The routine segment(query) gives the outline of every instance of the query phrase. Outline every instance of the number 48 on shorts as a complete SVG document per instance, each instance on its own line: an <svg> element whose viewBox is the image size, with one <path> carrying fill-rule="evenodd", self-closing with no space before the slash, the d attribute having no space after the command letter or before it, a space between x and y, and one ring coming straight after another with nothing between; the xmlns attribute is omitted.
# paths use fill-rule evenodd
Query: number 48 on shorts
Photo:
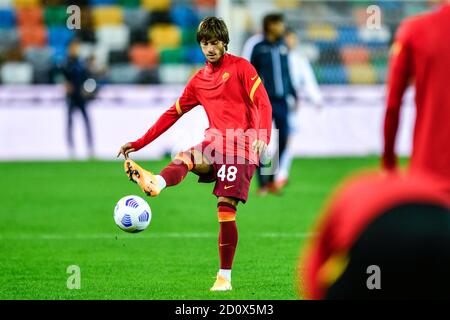
<svg viewBox="0 0 450 320"><path fill-rule="evenodd" d="M239 164L221 164L217 165L216 174L216 182L215 187L213 193L217 196L231 197L239 200L245 203L248 197L248 193L252 177L256 169L256 165L247 163Z"/></svg>
<svg viewBox="0 0 450 320"><path fill-rule="evenodd" d="M236 180L236 175L238 171L237 167L233 165L229 166L223 164L219 169L217 173L217 177L223 182L224 181L232 182Z"/></svg>

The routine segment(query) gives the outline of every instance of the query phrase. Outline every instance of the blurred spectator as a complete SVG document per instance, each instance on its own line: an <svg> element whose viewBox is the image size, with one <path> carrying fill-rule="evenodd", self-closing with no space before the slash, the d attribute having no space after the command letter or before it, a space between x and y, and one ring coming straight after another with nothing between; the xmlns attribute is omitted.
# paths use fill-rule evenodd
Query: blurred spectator
<svg viewBox="0 0 450 320"><path fill-rule="evenodd" d="M288 135L288 108L287 97L292 96L297 99L296 92L292 84L289 67L288 56L288 49L284 40L285 27L283 15L275 13L264 16L263 22L264 39L254 46L251 57L251 62L259 74L263 82L269 96L272 106L272 114L278 133L279 142L278 147L278 155L282 157L286 147ZM276 193L280 192L274 182L274 175L270 175L266 176L261 174L261 170L259 167L258 172L259 189L257 194L264 195L269 191ZM272 167L277 168L279 159L274 156Z"/></svg>
<svg viewBox="0 0 450 320"><path fill-rule="evenodd" d="M264 36L262 34L258 33L251 36L251 37L247 39L243 46L242 52L241 56L249 61L251 61L251 58L253 50L256 44L257 44L264 40Z"/></svg>
<svg viewBox="0 0 450 320"><path fill-rule="evenodd" d="M285 36L285 40L289 50L289 63L293 86L297 92L297 97L304 96L308 97L319 110L322 108L323 101L317 81L310 63L299 47L299 40L297 34L292 30L288 30ZM296 103L296 100L291 99L289 106L289 113L288 117L289 133L286 149L282 156L280 158L280 165L278 173L275 180L278 188L282 188L287 184L292 160L292 153L290 149L290 137L297 131L299 126L298 121L298 115L299 103Z"/></svg>
<svg viewBox="0 0 450 320"><path fill-rule="evenodd" d="M92 131L87 109L87 105L88 95L94 91L96 86L93 85L89 73L88 65L80 59L79 54L80 43L78 39L74 39L70 44L68 48L68 57L62 67L62 72L65 78L64 86L66 91L68 112L67 133L67 139L70 153L73 158L75 155L75 148L73 138L73 115L76 110L80 111L83 117L85 124L89 155L92 158L94 155Z"/></svg>
<svg viewBox="0 0 450 320"><path fill-rule="evenodd" d="M351 179L333 197L317 229L317 234L311 241L301 260L300 277L304 281L299 286L299 292L304 299L363 299L450 298L450 272L450 204L444 193L439 190L436 181L425 176L413 175L405 176L374 173Z"/></svg>

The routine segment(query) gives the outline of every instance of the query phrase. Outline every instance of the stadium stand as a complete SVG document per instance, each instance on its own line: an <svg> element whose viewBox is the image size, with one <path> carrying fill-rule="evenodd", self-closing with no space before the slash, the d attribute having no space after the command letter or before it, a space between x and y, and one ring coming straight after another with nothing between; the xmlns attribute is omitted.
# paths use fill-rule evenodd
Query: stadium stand
<svg viewBox="0 0 450 320"><path fill-rule="evenodd" d="M195 33L200 19L207 15L215 14L216 0L88 0L76 2L81 8L81 30L71 30L66 27L68 2L63 0L0 0L0 67L3 71L0 83L55 83L54 68L65 59L67 46L71 39L77 35L83 42L82 57L95 56L96 63L109 70L107 78L111 83L156 82L170 83L185 82L193 72L204 60L196 41ZM285 13L287 22L298 34L305 53L312 63L319 82L323 84L376 84L385 82L388 50L394 31L403 17L429 9L428 1L405 2L401 1L310 1L263 0ZM378 4L383 11L382 25L377 29L365 28L368 14L365 9L372 4ZM259 29L260 19L252 16L251 5L241 1L231 0L235 4L245 8L253 23L246 23L242 32L250 35ZM21 76L8 80L9 74L15 74L14 67Z"/></svg>

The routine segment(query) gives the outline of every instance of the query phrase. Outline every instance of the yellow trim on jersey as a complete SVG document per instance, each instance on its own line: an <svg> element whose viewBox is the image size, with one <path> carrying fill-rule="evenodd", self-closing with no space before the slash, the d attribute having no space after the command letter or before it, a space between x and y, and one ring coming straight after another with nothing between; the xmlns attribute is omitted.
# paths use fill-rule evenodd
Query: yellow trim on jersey
<svg viewBox="0 0 450 320"><path fill-rule="evenodd" d="M181 114L183 113L179 102L179 97L176 102L176 110L179 115L183 115Z"/></svg>
<svg viewBox="0 0 450 320"><path fill-rule="evenodd" d="M253 98L256 90L259 86L261 82L261 78L259 76L258 78L253 85L253 86L250 93L250 98L253 103Z"/></svg>
<svg viewBox="0 0 450 320"><path fill-rule="evenodd" d="M390 49L390 50L389 54L393 56L396 55L398 55L402 49L402 44L399 42L397 41L393 43Z"/></svg>
<svg viewBox="0 0 450 320"><path fill-rule="evenodd" d="M343 253L336 253L331 256L323 264L318 271L317 277L320 284L328 288L338 280L347 268L349 262L349 258L347 254Z"/></svg>

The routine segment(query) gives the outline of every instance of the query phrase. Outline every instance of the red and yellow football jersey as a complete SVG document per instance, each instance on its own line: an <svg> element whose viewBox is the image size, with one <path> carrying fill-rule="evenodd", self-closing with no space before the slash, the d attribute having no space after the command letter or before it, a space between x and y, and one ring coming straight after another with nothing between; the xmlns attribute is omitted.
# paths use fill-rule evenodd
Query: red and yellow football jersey
<svg viewBox="0 0 450 320"><path fill-rule="evenodd" d="M374 172L356 175L345 181L333 195L328 204L321 219L316 228L316 236L310 240L306 249L303 253L300 261L299 278L304 280L299 285L299 291L306 299L323 299L327 291L341 276L346 269L350 258L350 250L367 227L388 210L402 204L413 203L430 203L450 208L450 201L443 192L439 190L436 180L432 179L427 175L414 175L382 174Z"/></svg>
<svg viewBox="0 0 450 320"><path fill-rule="evenodd" d="M252 158L251 145L251 139L242 140L231 137L227 140L227 131L247 132L247 130L255 130L260 133L257 138L264 141L268 144L270 140L272 121L272 114L270 102L266 91L254 67L247 60L226 53L220 61L215 65L208 63L193 76L178 99L157 121L147 132L144 136L132 143L132 147L138 150L150 143L169 128L183 115L198 105L202 105L209 120L209 127L205 132L205 140L215 144L218 149L224 150L223 154L230 155L245 155L246 160ZM233 147L226 148L229 139L234 139L243 143L233 143Z"/></svg>
<svg viewBox="0 0 450 320"><path fill-rule="evenodd" d="M395 167L396 161L394 149L396 133L398 128L400 107L405 89L411 81L415 84L416 119L414 131L413 149L410 166L410 170L414 172L424 172L431 175L441 182L443 190L447 190L450 196L450 92L449 88L450 72L450 8L450 4L441 7L436 11L407 19L401 24L392 47L389 73L387 106L384 130L385 141L383 159L383 166L388 169Z"/></svg>

